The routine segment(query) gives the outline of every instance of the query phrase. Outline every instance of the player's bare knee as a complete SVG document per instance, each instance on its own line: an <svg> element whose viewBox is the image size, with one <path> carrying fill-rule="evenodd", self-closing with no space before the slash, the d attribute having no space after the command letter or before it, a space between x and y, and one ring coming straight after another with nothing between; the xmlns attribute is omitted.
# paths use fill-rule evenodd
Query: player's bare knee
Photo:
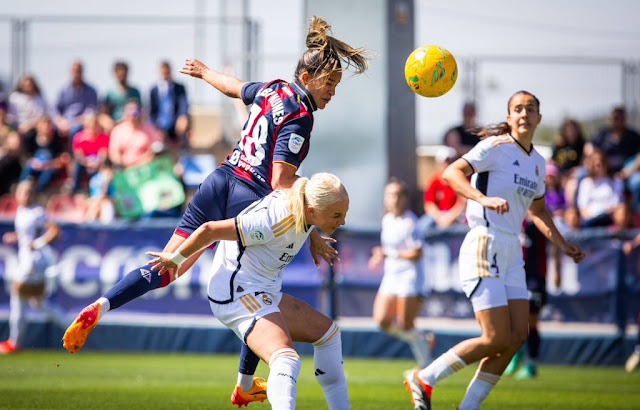
<svg viewBox="0 0 640 410"><path fill-rule="evenodd" d="M508 334L502 334L498 333L493 335L485 336L484 338L486 342L486 347L488 351L488 355L491 356L505 351L510 348L511 348L512 344L511 336Z"/></svg>
<svg viewBox="0 0 640 410"><path fill-rule="evenodd" d="M524 345L528 337L528 332L525 328L523 331L516 331L512 333L512 346L518 350Z"/></svg>

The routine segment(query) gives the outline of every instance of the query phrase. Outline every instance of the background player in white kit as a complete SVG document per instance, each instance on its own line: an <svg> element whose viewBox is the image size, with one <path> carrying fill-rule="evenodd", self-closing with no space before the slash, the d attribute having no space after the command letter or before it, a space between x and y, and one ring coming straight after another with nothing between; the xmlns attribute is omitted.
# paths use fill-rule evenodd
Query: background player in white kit
<svg viewBox="0 0 640 410"><path fill-rule="evenodd" d="M26 317L27 302L31 302L32 306L41 310L52 320L63 329L68 325L67 319L60 309L48 303L45 299L45 272L54 262L53 252L48 245L58 237L60 231L57 225L47 220L46 211L41 205L36 202L34 181L24 180L17 185L16 192L16 199L18 203L18 207L15 219L15 232L9 232L2 236L3 242L8 245L18 244L18 265L7 269L12 275L13 282L10 299L10 315L9 322L10 332L9 339L0 344L0 353L11 353L20 349L24 338L24 333L27 322Z"/></svg>
<svg viewBox="0 0 640 410"><path fill-rule="evenodd" d="M408 343L420 368L426 367L431 361L431 345L434 340L431 333L427 334L414 327L415 319L420 309L423 284L424 280L419 268L422 252L422 241L417 236L417 217L408 207L408 191L405 183L393 178L386 185L384 193L384 205L386 212L382 219L381 246L374 247L369 262L369 269L374 270L384 262L384 275L374 302L373 317L380 327L386 332Z"/></svg>
<svg viewBox="0 0 640 410"><path fill-rule="evenodd" d="M330 409L349 409L349 399L343 366L340 330L333 321L303 302L281 292L283 268L294 258L315 226L329 234L345 223L349 202L347 192L337 177L321 172L310 179L300 177L290 189L276 191L250 205L235 218L205 223L183 242L175 253L148 252L156 258L149 262L161 275L168 269L174 269L192 255L215 241L221 241L212 266L213 273L207 290L213 314L228 327L262 359L269 365L270 371L267 386L267 398L274 409L296 409L296 383L302 364L291 340L313 343L315 374L322 387Z"/></svg>
<svg viewBox="0 0 640 410"><path fill-rule="evenodd" d="M416 409L431 409L431 393L437 382L479 360L479 367L467 390L459 409L477 409L498 381L513 356L526 341L529 309L522 250L518 237L527 211L539 230L578 264L585 256L578 246L567 243L555 226L544 201L545 185L545 161L533 148L532 140L535 130L541 119L539 100L529 92L519 91L509 99L507 121L496 126L484 129L479 135L486 138L445 170L444 178L459 194L469 199L467 206L467 219L471 228L460 249L459 265L462 287L472 303L476 317L482 330L482 335L461 342L435 360L431 365L407 378L406 382ZM466 177L474 173L470 183Z"/></svg>

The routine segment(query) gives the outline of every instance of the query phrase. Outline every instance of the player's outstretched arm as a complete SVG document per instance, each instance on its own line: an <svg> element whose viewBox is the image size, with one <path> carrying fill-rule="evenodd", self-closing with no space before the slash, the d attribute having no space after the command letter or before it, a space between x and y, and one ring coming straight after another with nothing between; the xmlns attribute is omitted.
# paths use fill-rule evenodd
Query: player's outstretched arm
<svg viewBox="0 0 640 410"><path fill-rule="evenodd" d="M529 210L529 214L536 227L551 241L556 245L567 255L573 259L575 263L579 263L584 259L585 255L577 245L568 243L556 227L552 217L547 208L544 198L533 201Z"/></svg>
<svg viewBox="0 0 640 410"><path fill-rule="evenodd" d="M235 219L228 219L220 221L211 221L202 225L192 234L186 239L174 253L166 252L148 252L145 254L155 257L147 263L154 265L151 270L159 270L159 275L163 274L168 270L174 269L194 254L212 243L223 240L238 241L238 236L235 225Z"/></svg>
<svg viewBox="0 0 640 410"><path fill-rule="evenodd" d="M235 98L241 98L241 91L245 83L236 77L215 71L209 68L202 62L196 59L186 59L184 66L179 72L197 78L201 78L227 96Z"/></svg>

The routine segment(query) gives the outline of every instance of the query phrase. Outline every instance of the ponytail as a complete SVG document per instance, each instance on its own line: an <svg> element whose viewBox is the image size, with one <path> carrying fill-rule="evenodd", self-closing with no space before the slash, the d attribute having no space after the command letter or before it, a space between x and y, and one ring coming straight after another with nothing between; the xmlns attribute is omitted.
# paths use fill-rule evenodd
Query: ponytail
<svg viewBox="0 0 640 410"><path fill-rule="evenodd" d="M507 122L501 122L501 123L490 125L485 127L472 129L471 133L480 137L480 139L484 139L490 137L490 136L503 135L511 132L511 128Z"/></svg>
<svg viewBox="0 0 640 410"><path fill-rule="evenodd" d="M304 233L307 229L307 225L305 215L307 206L310 206L320 211L324 210L335 203L349 198L346 189L337 177L328 173L316 173L309 179L302 177L298 178L288 192L290 211L294 218L296 233Z"/></svg>
<svg viewBox="0 0 640 410"><path fill-rule="evenodd" d="M367 71L369 54L364 48L355 48L327 34L331 31L331 27L327 22L320 18L314 16L310 23L306 40L306 45L308 49L302 56L299 61L294 74L294 78L298 79L305 71L309 73L311 77L329 77L334 71L343 71L342 62L346 64L345 69L351 66L355 68L356 74L361 74Z"/></svg>
<svg viewBox="0 0 640 410"><path fill-rule="evenodd" d="M304 232L306 229L305 210L306 206L305 189L309 180L308 178L300 177L295 181L293 185L289 190L289 203L291 214L293 215L295 224L295 230L298 234Z"/></svg>

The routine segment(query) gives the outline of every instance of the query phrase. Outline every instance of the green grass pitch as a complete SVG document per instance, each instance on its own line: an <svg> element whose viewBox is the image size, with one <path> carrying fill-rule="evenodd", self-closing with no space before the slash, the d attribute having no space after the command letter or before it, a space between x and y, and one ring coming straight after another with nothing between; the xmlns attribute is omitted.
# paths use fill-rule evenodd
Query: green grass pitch
<svg viewBox="0 0 640 410"><path fill-rule="evenodd" d="M235 382L238 356L221 355L100 353L84 351L74 355L62 352L42 351L25 351L20 354L0 357L0 409L231 409L229 397ZM640 409L640 372L629 374L620 368L541 366L537 380L517 381L509 377L503 378L485 403L482 409ZM410 399L402 383L402 372L414 365L408 360L369 360L345 358L345 366L353 409L411 409ZM433 403L434 409L454 409L461 399L476 367L472 366L440 383L434 391ZM312 357L303 357L303 367L298 383L298 409L327 409L321 390L314 377ZM266 402L250 404L249 409L257 410L270 408ZM265 378L268 368L262 362L257 373Z"/></svg>

